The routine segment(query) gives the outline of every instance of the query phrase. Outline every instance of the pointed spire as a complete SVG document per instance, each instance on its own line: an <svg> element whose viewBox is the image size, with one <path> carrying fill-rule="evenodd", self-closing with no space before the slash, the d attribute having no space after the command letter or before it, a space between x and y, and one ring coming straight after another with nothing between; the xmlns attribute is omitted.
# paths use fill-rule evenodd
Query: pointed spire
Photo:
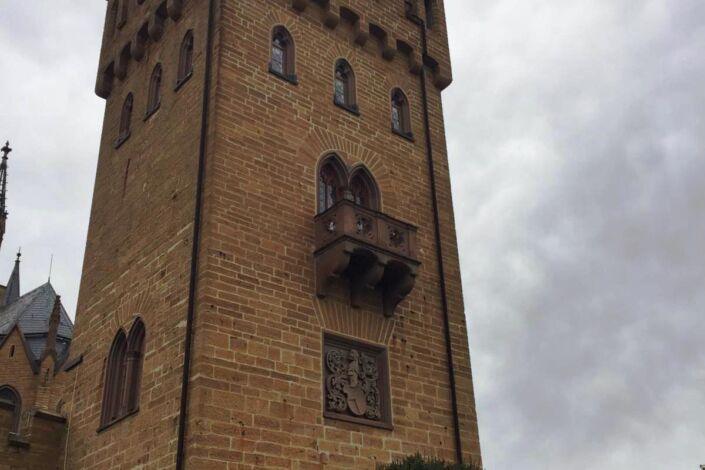
<svg viewBox="0 0 705 470"><path fill-rule="evenodd" d="M40 360L40 364L49 354L53 353L56 360L57 353L56 348L56 343L61 316L61 296L56 295L52 312L49 319L49 325L48 334L44 351Z"/></svg>
<svg viewBox="0 0 705 470"><path fill-rule="evenodd" d="M6 306L11 304L18 300L20 296L20 260L21 254L18 250L17 256L14 267L6 288L4 297L2 305Z"/></svg>
<svg viewBox="0 0 705 470"><path fill-rule="evenodd" d="M5 232L6 220L8 214L6 208L7 175L7 167L8 155L12 150L9 146L9 141L7 141L4 147L0 149L2 153L2 158L0 164L0 247L1 247Z"/></svg>

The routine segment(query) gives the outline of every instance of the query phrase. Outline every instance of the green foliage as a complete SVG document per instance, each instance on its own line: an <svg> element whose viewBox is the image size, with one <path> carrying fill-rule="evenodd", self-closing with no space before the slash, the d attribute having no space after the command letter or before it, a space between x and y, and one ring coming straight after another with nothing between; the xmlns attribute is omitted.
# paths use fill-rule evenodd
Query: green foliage
<svg viewBox="0 0 705 470"><path fill-rule="evenodd" d="M390 464L378 466L378 470L482 470L481 467L474 464L465 464L461 465L448 463L436 458L424 458L419 454L407 457L403 460L398 460Z"/></svg>

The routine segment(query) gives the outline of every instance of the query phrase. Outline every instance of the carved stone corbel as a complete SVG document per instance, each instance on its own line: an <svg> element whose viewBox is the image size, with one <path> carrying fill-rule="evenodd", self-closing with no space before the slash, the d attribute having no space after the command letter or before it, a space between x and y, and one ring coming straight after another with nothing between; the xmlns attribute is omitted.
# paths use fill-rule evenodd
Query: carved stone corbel
<svg viewBox="0 0 705 470"><path fill-rule="evenodd" d="M130 48L131 56L137 61L141 61L145 54L148 37L146 33L146 28L141 28L135 35L135 36L131 42L131 50Z"/></svg>
<svg viewBox="0 0 705 470"><path fill-rule="evenodd" d="M350 285L350 294L351 306L354 308L360 308L362 298L365 292L373 292L378 284L382 280L385 270L385 266L378 256L371 252L366 250L356 250L354 258L352 261L349 275Z"/></svg>
<svg viewBox="0 0 705 470"><path fill-rule="evenodd" d="M148 24L148 32L151 39L156 42L160 40L163 34L164 30L164 18L158 11L154 11L149 17Z"/></svg>
<svg viewBox="0 0 705 470"><path fill-rule="evenodd" d="M316 293L318 297L325 297L328 293L329 287L333 279L341 277L350 264L350 259L354 248L347 243L343 243L332 246L315 257L316 289Z"/></svg>
<svg viewBox="0 0 705 470"><path fill-rule="evenodd" d="M404 264L391 262L387 266L387 272L394 272L394 275L385 275L385 284L383 288L383 312L385 317L392 317L396 308L401 301L410 293L414 286L416 278L416 270Z"/></svg>
<svg viewBox="0 0 705 470"><path fill-rule="evenodd" d="M301 12L305 11L309 4L309 0L291 0L291 5L293 9L299 12Z"/></svg>

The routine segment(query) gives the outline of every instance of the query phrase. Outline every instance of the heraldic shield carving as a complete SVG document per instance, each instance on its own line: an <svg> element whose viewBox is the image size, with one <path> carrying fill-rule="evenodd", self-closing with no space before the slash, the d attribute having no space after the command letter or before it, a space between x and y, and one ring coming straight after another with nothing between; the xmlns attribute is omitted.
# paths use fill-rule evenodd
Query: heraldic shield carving
<svg viewBox="0 0 705 470"><path fill-rule="evenodd" d="M386 352L384 348L363 343L340 337L326 334L323 363L325 381L324 386L325 414L326 417L386 428L391 428L391 420Z"/></svg>

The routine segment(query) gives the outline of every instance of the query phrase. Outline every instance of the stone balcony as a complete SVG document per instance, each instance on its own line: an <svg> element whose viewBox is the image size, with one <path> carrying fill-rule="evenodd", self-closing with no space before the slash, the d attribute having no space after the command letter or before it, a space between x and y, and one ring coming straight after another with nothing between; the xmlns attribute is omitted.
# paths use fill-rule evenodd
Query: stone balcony
<svg viewBox="0 0 705 470"><path fill-rule="evenodd" d="M357 205L351 201L342 200L326 211L315 216L315 250L314 254L316 283L316 293L320 298L328 295L334 282L341 281L348 285L351 305L359 308L365 297L381 299L382 312L388 317L393 316L396 307L413 289L419 263L416 251L416 227L373 210Z"/></svg>

